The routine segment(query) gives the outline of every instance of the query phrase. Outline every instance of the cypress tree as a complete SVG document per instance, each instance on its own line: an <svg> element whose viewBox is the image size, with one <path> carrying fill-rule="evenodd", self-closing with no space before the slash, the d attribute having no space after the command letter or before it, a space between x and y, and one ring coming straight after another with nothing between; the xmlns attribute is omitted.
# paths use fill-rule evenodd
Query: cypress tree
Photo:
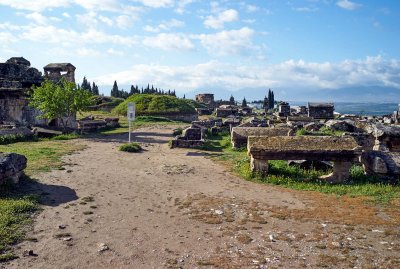
<svg viewBox="0 0 400 269"><path fill-rule="evenodd" d="M115 97L119 97L119 91L118 86L116 81L115 79L111 92L111 96Z"/></svg>
<svg viewBox="0 0 400 269"><path fill-rule="evenodd" d="M247 102L245 98L245 96L242 102L242 107L247 107Z"/></svg>

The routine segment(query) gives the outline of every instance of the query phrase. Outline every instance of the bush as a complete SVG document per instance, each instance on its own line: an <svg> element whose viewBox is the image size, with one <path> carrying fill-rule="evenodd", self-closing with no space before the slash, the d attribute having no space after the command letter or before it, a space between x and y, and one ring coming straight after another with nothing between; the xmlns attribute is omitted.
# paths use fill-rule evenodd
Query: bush
<svg viewBox="0 0 400 269"><path fill-rule="evenodd" d="M20 142L29 141L36 141L38 140L37 136L33 135L28 135L30 136L15 134L17 135L4 135L0 136L0 145L4 145L9 144Z"/></svg>
<svg viewBox="0 0 400 269"><path fill-rule="evenodd" d="M142 150L141 146L137 143L129 143L127 144L121 145L119 149L120 151L131 152L132 152L136 153L142 151Z"/></svg>
<svg viewBox="0 0 400 269"><path fill-rule="evenodd" d="M127 106L129 102L134 102L136 105L136 115L149 115L172 114L179 114L177 113L185 114L196 113L195 108L193 104L194 100L181 99L171 96L162 95L144 94L136 94L131 96L112 110L113 113L121 115L125 115L127 112Z"/></svg>
<svg viewBox="0 0 400 269"><path fill-rule="evenodd" d="M183 129L181 128L176 128L178 129L174 129L173 132L173 136L175 136L182 135L183 131Z"/></svg>

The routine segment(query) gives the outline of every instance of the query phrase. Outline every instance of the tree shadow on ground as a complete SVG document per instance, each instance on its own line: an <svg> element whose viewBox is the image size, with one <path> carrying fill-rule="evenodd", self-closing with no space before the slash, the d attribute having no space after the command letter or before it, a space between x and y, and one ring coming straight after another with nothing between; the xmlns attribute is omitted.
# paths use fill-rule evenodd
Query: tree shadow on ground
<svg viewBox="0 0 400 269"><path fill-rule="evenodd" d="M159 133L155 132L133 132L131 135L131 142L146 143L152 143L161 144L168 143L169 140L173 139L173 138L172 134ZM111 142L124 143L128 143L128 133L124 133L122 134L112 134L108 135L94 134L87 137L87 139L90 139L91 141L102 142Z"/></svg>
<svg viewBox="0 0 400 269"><path fill-rule="evenodd" d="M29 195L33 195L37 196L40 204L53 207L73 201L79 198L76 193L76 191L66 186L59 185L45 184L35 179L25 176L21 178L19 183L11 187L5 191L4 196L6 198L16 198L25 196Z"/></svg>
<svg viewBox="0 0 400 269"><path fill-rule="evenodd" d="M222 153L216 153L200 152L190 152L186 153L186 156L195 157L216 157L221 156L224 154Z"/></svg>

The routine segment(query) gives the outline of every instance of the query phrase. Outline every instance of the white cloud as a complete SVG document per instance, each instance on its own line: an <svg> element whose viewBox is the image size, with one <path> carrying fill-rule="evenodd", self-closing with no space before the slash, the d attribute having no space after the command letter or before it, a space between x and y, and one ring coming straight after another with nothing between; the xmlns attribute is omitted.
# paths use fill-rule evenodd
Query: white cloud
<svg viewBox="0 0 400 269"><path fill-rule="evenodd" d="M123 1L115 0L54 0L34 0L30 1L24 0L0 0L0 5L5 5L16 9L23 10L27 10L39 12L50 9L57 8L65 7L69 7L73 5L77 5L82 7L88 11L102 11L117 12L125 14L129 14L136 13L142 11L142 8L134 6L121 3ZM147 0L154 3L159 1L153 0ZM172 1L170 0L162 0L159 2Z"/></svg>
<svg viewBox="0 0 400 269"><path fill-rule="evenodd" d="M32 12L34 13L27 14L24 16L28 19L32 20L38 24L47 24L48 22L48 21L47 17L43 16L41 13L37 12Z"/></svg>
<svg viewBox="0 0 400 269"><path fill-rule="evenodd" d="M90 29L84 32L78 32L74 30L64 29L63 29L48 25L50 26L31 26L19 36L23 39L36 42L51 43L58 43L65 46L70 46L76 44L76 42L87 44L106 43L118 44L120 45L131 46L137 43L136 38L132 37L116 35L112 35L92 29Z"/></svg>
<svg viewBox="0 0 400 269"><path fill-rule="evenodd" d="M209 28L218 29L220 29L224 27L224 23L229 22L237 21L239 18L239 14L236 10L232 9L231 9L223 11L216 16L211 15L207 17L205 21L204 20L204 25Z"/></svg>
<svg viewBox="0 0 400 269"><path fill-rule="evenodd" d="M70 18L71 17L69 13L65 12L62 14L65 18Z"/></svg>
<svg viewBox="0 0 400 269"><path fill-rule="evenodd" d="M32 1L20 0L0 0L0 5L4 5L12 7L12 8L26 10L35 11L39 12L50 8L55 8L64 7L68 6L70 1L66 0L36 0Z"/></svg>
<svg viewBox="0 0 400 269"><path fill-rule="evenodd" d="M211 54L223 56L224 55L240 54L244 54L254 47L252 42L252 38L254 34L254 30L247 27L244 27L238 30L223 31L213 34L200 34L193 37L199 39L201 43L208 51Z"/></svg>
<svg viewBox="0 0 400 269"><path fill-rule="evenodd" d="M113 21L109 18L105 16L100 15L98 18L99 20L109 26L112 26L113 25Z"/></svg>
<svg viewBox="0 0 400 269"><path fill-rule="evenodd" d="M200 64L187 66L137 65L126 71L101 76L95 79L99 85L112 85L115 79L122 84L130 84L132 80L144 85L150 81L162 88L169 88L184 92L202 89L219 89L233 91L252 88L256 89L266 87L293 89L333 89L357 86L388 86L400 89L400 60L385 59L380 56L366 58L362 60L346 60L339 63L324 62L320 63L290 60L274 65L257 66L249 65L235 65L212 61Z"/></svg>
<svg viewBox="0 0 400 269"><path fill-rule="evenodd" d="M130 27L131 25L132 27L133 22L135 19L136 18L126 15L121 15L116 18L116 23L119 28L125 29Z"/></svg>
<svg viewBox="0 0 400 269"><path fill-rule="evenodd" d="M336 5L344 9L349 10L354 10L359 8L363 5L347 0L341 0L336 2Z"/></svg>
<svg viewBox="0 0 400 269"><path fill-rule="evenodd" d="M82 14L77 14L76 17L78 22L89 28L95 28L98 23L97 14L96 12L92 11L90 11L90 12Z"/></svg>
<svg viewBox="0 0 400 269"><path fill-rule="evenodd" d="M157 27L153 27L149 25L146 25L143 29L144 31L156 33L160 31L161 30Z"/></svg>
<svg viewBox="0 0 400 269"><path fill-rule="evenodd" d="M119 56L123 56L124 54L124 52L122 51L116 50L112 48L111 48L107 50L107 53L111 55Z"/></svg>
<svg viewBox="0 0 400 269"><path fill-rule="evenodd" d="M194 49L194 46L190 39L186 36L182 34L170 33L161 33L157 35L152 37L145 37L143 41L143 44L148 47L158 48L163 50L170 51L175 51L190 50Z"/></svg>
<svg viewBox="0 0 400 269"><path fill-rule="evenodd" d="M96 57L101 55L101 53L100 52L93 49L82 47L83 48L78 48L76 52L79 56L88 57Z"/></svg>
<svg viewBox="0 0 400 269"><path fill-rule="evenodd" d="M18 38L14 35L9 32L0 32L0 44L4 45L6 44L10 44L18 41Z"/></svg>
<svg viewBox="0 0 400 269"><path fill-rule="evenodd" d="M258 11L260 8L258 6L252 5L247 5L246 7L246 11L250 13Z"/></svg>
<svg viewBox="0 0 400 269"><path fill-rule="evenodd" d="M10 30L13 31L17 31L22 29L23 27L19 25L12 24L8 22L3 22L5 23L0 23L0 29Z"/></svg>
<svg viewBox="0 0 400 269"><path fill-rule="evenodd" d="M162 30L169 30L173 28L180 28L185 26L185 23L182 21L176 19L172 19L169 21L167 21L160 24L156 27L153 27L149 25L146 25L143 29L148 32L159 32Z"/></svg>
<svg viewBox="0 0 400 269"><path fill-rule="evenodd" d="M155 8L161 8L170 7L174 5L174 0L134 0L135 2L139 2L143 4L145 6Z"/></svg>
<svg viewBox="0 0 400 269"><path fill-rule="evenodd" d="M186 6L196 1L194 0L181 0L177 2L177 6L175 10L176 13L181 14L185 13L185 10Z"/></svg>
<svg viewBox="0 0 400 269"><path fill-rule="evenodd" d="M296 7L298 8L293 8L293 10L300 12L315 12L319 10L317 7Z"/></svg>

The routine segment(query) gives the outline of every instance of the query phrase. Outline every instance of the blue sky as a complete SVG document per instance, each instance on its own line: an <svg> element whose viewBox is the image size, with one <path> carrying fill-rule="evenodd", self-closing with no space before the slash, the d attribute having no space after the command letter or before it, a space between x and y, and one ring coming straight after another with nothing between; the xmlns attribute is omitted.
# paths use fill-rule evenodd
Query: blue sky
<svg viewBox="0 0 400 269"><path fill-rule="evenodd" d="M70 62L76 66L77 83L81 81L84 76L97 83L104 94L108 94L115 79L125 89L131 84L145 85L149 84L166 89L176 89L179 95L201 92L213 92L224 97L232 92L241 96L248 92L261 98L269 87L279 92L282 99L292 100L298 96L315 91L369 87L400 89L400 1L378 0L266 0L262 1L140 0L119 1L115 0L0 0L0 62L4 61L13 56L25 56L38 70L50 62Z"/></svg>

